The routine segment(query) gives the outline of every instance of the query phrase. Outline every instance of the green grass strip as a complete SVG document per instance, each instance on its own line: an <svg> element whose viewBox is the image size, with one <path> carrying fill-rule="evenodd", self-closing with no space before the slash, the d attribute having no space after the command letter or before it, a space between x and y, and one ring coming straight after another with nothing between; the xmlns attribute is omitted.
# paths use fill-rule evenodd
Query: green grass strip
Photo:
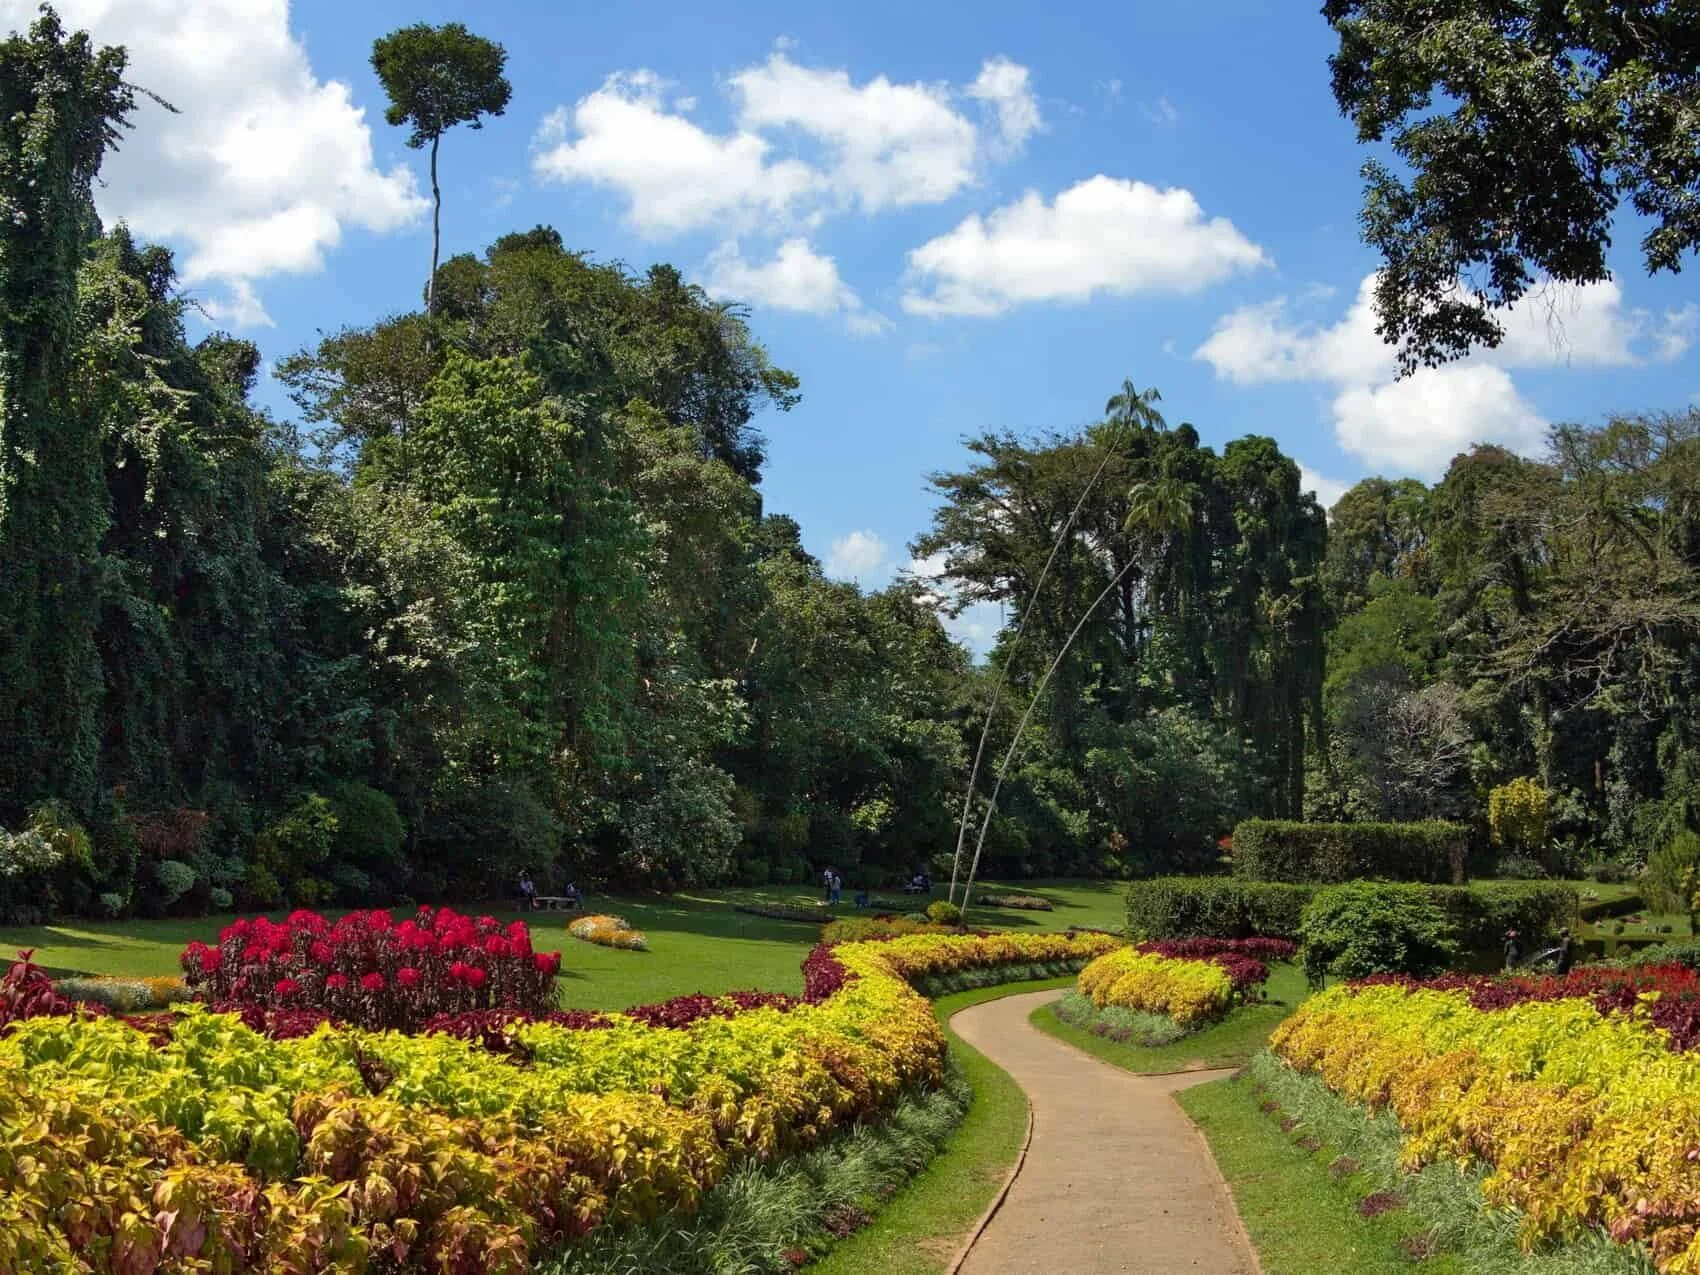
<svg viewBox="0 0 1700 1275"><path fill-rule="evenodd" d="M935 1009L963 1075L973 1089L973 1104L938 1156L862 1230L840 1244L812 1269L823 1275L937 1275L949 1264L969 1228L975 1224L1001 1187L1023 1144L1027 1118L1027 1096L1008 1074L962 1040L949 1026L950 1016L973 1005L1011 995L1073 985L1070 977L1034 982L1008 984L951 994L935 1002Z"/></svg>

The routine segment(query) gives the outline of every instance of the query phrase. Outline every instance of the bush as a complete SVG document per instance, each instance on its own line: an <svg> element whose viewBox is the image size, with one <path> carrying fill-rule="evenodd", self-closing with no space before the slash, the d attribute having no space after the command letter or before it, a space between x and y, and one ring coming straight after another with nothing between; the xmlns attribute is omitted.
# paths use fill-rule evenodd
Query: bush
<svg viewBox="0 0 1700 1275"><path fill-rule="evenodd" d="M1366 878L1437 883L1463 881L1469 832L1461 825L1434 820L1410 823L1312 823L1255 819L1242 822L1233 833L1233 873L1238 878L1258 881L1336 883Z"/></svg>
<svg viewBox="0 0 1700 1275"><path fill-rule="evenodd" d="M1547 847L1551 801L1550 794L1533 778L1521 777L1491 790L1488 802L1488 822L1492 844L1515 855L1531 858L1539 857Z"/></svg>
<svg viewBox="0 0 1700 1275"><path fill-rule="evenodd" d="M1479 882L1463 887L1429 887L1431 895L1446 914L1463 949L1482 951L1498 948L1508 930L1516 929L1527 942L1577 923L1579 899L1574 886L1548 882Z"/></svg>
<svg viewBox="0 0 1700 1275"><path fill-rule="evenodd" d="M946 926L956 926L961 924L962 915L961 910L957 905L943 900L931 902L926 909L926 914L929 919L936 924Z"/></svg>
<svg viewBox="0 0 1700 1275"><path fill-rule="evenodd" d="M1538 880L1545 879L1550 875L1540 862L1520 855L1508 854L1497 858L1495 865L1495 875L1503 879L1524 880Z"/></svg>
<svg viewBox="0 0 1700 1275"><path fill-rule="evenodd" d="M331 794L330 804L337 823L333 852L336 861L346 864L379 865L401 861L406 828L393 799L383 792L359 782L349 782L338 786Z"/></svg>
<svg viewBox="0 0 1700 1275"><path fill-rule="evenodd" d="M1697 870L1700 866L1700 836L1685 830L1663 847L1650 856L1640 878L1640 893L1648 908L1654 912L1667 913L1689 912L1697 882Z"/></svg>
<svg viewBox="0 0 1700 1275"><path fill-rule="evenodd" d="M1301 912L1315 892L1314 886L1214 878L1163 877L1129 883L1127 898L1128 937L1137 940L1208 937L1241 938L1260 936L1296 938L1299 932Z"/></svg>
<svg viewBox="0 0 1700 1275"><path fill-rule="evenodd" d="M46 837L30 828L14 834L0 828L0 924L36 924L47 920L56 902L52 877L63 862L63 856Z"/></svg>
<svg viewBox="0 0 1700 1275"><path fill-rule="evenodd" d="M1318 982L1325 973L1353 979L1375 974L1429 975L1443 968L1458 953L1454 927L1432 893L1419 884L1355 882L1323 887L1306 907L1301 920L1302 959L1307 975Z"/></svg>
<svg viewBox="0 0 1700 1275"><path fill-rule="evenodd" d="M115 892L103 892L97 898L103 915L109 919L116 919L122 916L127 907L127 901L124 896Z"/></svg>
<svg viewBox="0 0 1700 1275"><path fill-rule="evenodd" d="M192 890L196 882L196 872L188 864L175 860L167 859L154 864L153 875L157 892L156 899L160 908L168 908Z"/></svg>
<svg viewBox="0 0 1700 1275"><path fill-rule="evenodd" d="M851 917L832 921L823 927L821 941L828 944L841 942L872 941L917 933L946 933L952 928L934 924L922 916L919 921L906 917Z"/></svg>
<svg viewBox="0 0 1700 1275"><path fill-rule="evenodd" d="M1016 910L1053 911L1053 903L1037 895L1018 894L984 894L976 898L975 903L981 906Z"/></svg>

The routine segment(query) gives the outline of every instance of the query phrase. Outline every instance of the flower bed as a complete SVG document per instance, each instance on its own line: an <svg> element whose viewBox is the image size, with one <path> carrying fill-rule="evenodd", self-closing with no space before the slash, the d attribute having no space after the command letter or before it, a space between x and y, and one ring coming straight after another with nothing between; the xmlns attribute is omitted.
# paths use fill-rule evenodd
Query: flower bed
<svg viewBox="0 0 1700 1275"><path fill-rule="evenodd" d="M634 929L622 918L605 914L592 914L572 920L566 928L571 936L590 943L626 950L648 951L647 936Z"/></svg>
<svg viewBox="0 0 1700 1275"><path fill-rule="evenodd" d="M490 1009L543 1012L553 1007L561 954L534 952L525 922L503 925L493 917L467 917L447 908L421 907L415 916L397 923L387 911L356 911L332 923L311 911L295 911L279 924L262 917L238 920L221 930L217 947L191 942L180 957L186 983L196 999L220 1009L241 1012L257 1027L256 1015L318 1015L365 1027L413 1030L435 1015Z"/></svg>
<svg viewBox="0 0 1700 1275"><path fill-rule="evenodd" d="M1152 942L1113 951L1095 960L1079 974L1078 989L1098 1009L1112 1007L1169 1017L1183 1027L1193 1027L1225 1015L1234 1004L1268 979L1266 960L1290 960L1297 949L1291 942L1277 939L1222 939L1202 938Z"/></svg>
<svg viewBox="0 0 1700 1275"><path fill-rule="evenodd" d="M167 1260L229 1270L361 1272L370 1264L437 1271L518 1272L546 1249L614 1221L644 1221L694 1204L732 1165L808 1148L830 1132L890 1108L905 1090L939 1084L944 1062L944 1035L910 980L957 970L1093 958L1111 946L1103 937L918 935L814 949L805 962L805 997L696 997L614 1015L476 1011L436 1020L427 1035L325 1023L307 1035L278 1039L204 1006L132 1021L63 1013L64 1005L19 982L16 998L47 1011L14 1023L0 1049L0 1270L74 1269L73 1252L95 1269L151 1271Z"/></svg>
<svg viewBox="0 0 1700 1275"><path fill-rule="evenodd" d="M980 906L1018 910L1053 911L1053 904L1044 898L1029 894L1011 893L997 894L978 895L974 902Z"/></svg>
<svg viewBox="0 0 1700 1275"><path fill-rule="evenodd" d="M1334 1092L1375 1109L1390 1108L1405 1133L1405 1159L1411 1167L1438 1160L1479 1161L1491 1169L1482 1186L1487 1201L1520 1214L1524 1242L1574 1239L1593 1229L1646 1247L1659 1271L1687 1275L1700 1271L1700 1057L1692 1024L1700 1004L1700 980L1681 966L1624 971L1584 969L1563 978L1492 979L1451 976L1426 983L1385 978L1331 989L1304 1004L1271 1039L1273 1053L1300 1070L1316 1073Z"/></svg>

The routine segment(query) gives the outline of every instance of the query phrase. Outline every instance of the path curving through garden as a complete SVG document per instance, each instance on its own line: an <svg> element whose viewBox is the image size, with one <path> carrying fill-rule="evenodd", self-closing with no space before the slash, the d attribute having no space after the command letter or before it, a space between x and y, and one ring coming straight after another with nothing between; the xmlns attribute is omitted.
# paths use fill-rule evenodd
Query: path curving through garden
<svg viewBox="0 0 1700 1275"><path fill-rule="evenodd" d="M965 1009L950 1020L956 1033L1015 1078L1032 1105L1031 1142L1008 1192L956 1269L964 1275L1108 1275L1114 1273L1208 1272L1212 1275L1255 1275L1259 1268L1228 1191L1201 1135L1170 1096L1176 1091L1230 1073L1207 1070L1152 1078L1125 1072L1039 1032L1028 1020L1034 1009L1062 993L1050 991L1011 996Z"/></svg>

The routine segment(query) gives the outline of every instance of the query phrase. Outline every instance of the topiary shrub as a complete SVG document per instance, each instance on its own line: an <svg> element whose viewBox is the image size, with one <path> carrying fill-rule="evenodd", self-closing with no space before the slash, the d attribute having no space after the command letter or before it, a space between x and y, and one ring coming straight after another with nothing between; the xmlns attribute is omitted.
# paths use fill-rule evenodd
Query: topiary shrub
<svg viewBox="0 0 1700 1275"><path fill-rule="evenodd" d="M1202 937L1239 938L1260 936L1296 939L1303 909L1317 889L1310 885L1248 881L1229 878L1158 877L1129 883L1127 895L1127 935L1136 941Z"/></svg>
<svg viewBox="0 0 1700 1275"><path fill-rule="evenodd" d="M1378 974L1430 975L1445 967L1458 953L1454 927L1433 895L1420 884L1354 882L1323 887L1305 908L1300 925L1303 964L1309 978L1319 982L1326 973L1350 979Z"/></svg>
<svg viewBox="0 0 1700 1275"><path fill-rule="evenodd" d="M152 869L156 891L155 900L160 909L168 908L192 890L197 880L195 870L189 865L180 861L167 859L156 863Z"/></svg>
<svg viewBox="0 0 1700 1275"><path fill-rule="evenodd" d="M956 926L961 924L962 915L959 906L944 900L937 900L927 906L926 915L935 924L947 926Z"/></svg>
<svg viewBox="0 0 1700 1275"><path fill-rule="evenodd" d="M332 849L333 860L339 863L358 865L380 865L398 862L402 859L406 828L393 799L386 794L364 783L346 782L336 787L330 794L330 804L337 823Z"/></svg>
<svg viewBox="0 0 1700 1275"><path fill-rule="evenodd" d="M1685 830L1650 856L1640 878L1640 893L1643 901L1651 911L1666 913L1688 912L1697 884L1697 870L1700 866L1700 836Z"/></svg>
<svg viewBox="0 0 1700 1275"><path fill-rule="evenodd" d="M1323 823L1254 819L1239 824L1232 837L1233 874L1238 878L1255 881L1333 883L1368 878L1436 883L1463 882L1469 836L1465 826L1436 820L1401 823Z"/></svg>

